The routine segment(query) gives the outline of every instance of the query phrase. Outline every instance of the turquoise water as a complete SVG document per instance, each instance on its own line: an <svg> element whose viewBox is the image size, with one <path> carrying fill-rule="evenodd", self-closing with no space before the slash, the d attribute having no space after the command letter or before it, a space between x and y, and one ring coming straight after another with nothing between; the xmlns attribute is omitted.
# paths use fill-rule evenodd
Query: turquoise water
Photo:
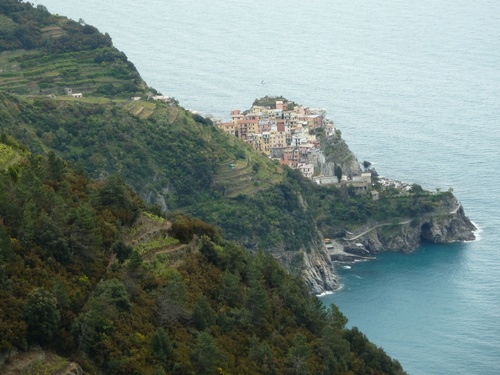
<svg viewBox="0 0 500 375"><path fill-rule="evenodd" d="M344 289L323 299L325 303L336 302L352 324L356 325L373 341L399 360L410 374L500 374L500 174L497 170L500 142L500 2L496 0L388 1L379 0L247 1L144 0L140 2L124 1L37 0L33 2L77 20L81 18L112 36L116 46L128 55L148 83L166 95L178 98L183 106L227 118L231 108L247 109L255 97L278 94L306 105L325 108L359 159L371 161L382 175L422 185L431 189L453 187L467 214L482 229L480 241L443 246L427 245L410 255L384 254L372 262L355 264L350 270L340 270Z"/></svg>

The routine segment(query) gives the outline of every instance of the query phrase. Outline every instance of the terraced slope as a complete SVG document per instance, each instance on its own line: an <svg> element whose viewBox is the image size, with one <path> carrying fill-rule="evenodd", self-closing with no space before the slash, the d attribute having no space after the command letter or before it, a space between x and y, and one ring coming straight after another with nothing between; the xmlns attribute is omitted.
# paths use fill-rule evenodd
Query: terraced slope
<svg viewBox="0 0 500 375"><path fill-rule="evenodd" d="M280 182L283 178L282 169L278 167L258 163L252 164L250 155L244 160L228 160L224 163L220 165L219 170L215 179L215 183L218 189L222 191L225 196L232 197L239 195L253 195L259 191L270 187Z"/></svg>
<svg viewBox="0 0 500 375"><path fill-rule="evenodd" d="M125 236L126 243L130 246L145 260L150 261L160 254L170 253L179 250L186 245L180 244L178 240L169 235L168 231L171 227L172 223L160 217L148 212L144 212L139 220L135 223L133 227L129 229Z"/></svg>
<svg viewBox="0 0 500 375"><path fill-rule="evenodd" d="M136 71L123 54L111 48L104 48L96 50L61 53L47 55L41 51L32 51L20 50L3 52L0 56L0 90L18 94L41 95L66 95L66 88L71 89L73 93L102 96L111 95L126 97L130 97L142 92L145 87Z"/></svg>
<svg viewBox="0 0 500 375"><path fill-rule="evenodd" d="M26 95L67 95L69 88L74 93L97 96L129 97L144 93L147 87L134 66L123 53L113 47L109 35L100 33L97 29L81 21L76 22L63 17L52 15L42 6L33 9L28 3L10 2L10 4L0 4L0 91Z"/></svg>

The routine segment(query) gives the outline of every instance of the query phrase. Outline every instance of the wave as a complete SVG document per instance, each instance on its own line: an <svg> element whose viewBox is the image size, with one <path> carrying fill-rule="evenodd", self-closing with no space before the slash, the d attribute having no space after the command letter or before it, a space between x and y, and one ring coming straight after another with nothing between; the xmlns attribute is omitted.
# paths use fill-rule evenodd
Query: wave
<svg viewBox="0 0 500 375"><path fill-rule="evenodd" d="M329 295L335 294L335 293L340 291L344 289L344 284L340 284L338 288L332 291L326 291L320 294L316 295L316 297L320 298Z"/></svg>
<svg viewBox="0 0 500 375"><path fill-rule="evenodd" d="M483 230L478 224L473 221L471 221L472 223L476 228L477 229L473 231L474 236L475 234L475 239L471 241L465 241L468 242L474 242L479 241L482 239L481 234L483 231Z"/></svg>
<svg viewBox="0 0 500 375"><path fill-rule="evenodd" d="M326 291L320 294L316 295L316 297L320 297L318 298L333 294L335 292L333 291ZM340 288L336 290L338 290L341 288L339 287Z"/></svg>

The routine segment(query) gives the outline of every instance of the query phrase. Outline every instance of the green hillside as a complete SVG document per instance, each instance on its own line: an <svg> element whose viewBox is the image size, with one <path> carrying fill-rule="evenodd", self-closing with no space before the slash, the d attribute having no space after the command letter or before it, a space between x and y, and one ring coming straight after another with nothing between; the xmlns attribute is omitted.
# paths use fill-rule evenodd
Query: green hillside
<svg viewBox="0 0 500 375"><path fill-rule="evenodd" d="M82 93L86 95L124 97L128 98L145 93L146 87L135 68L125 55L114 48L109 35L103 35L95 28L82 22L76 22L63 17L52 15L41 4L34 8L29 4L13 0L4 0L0 5L0 90L18 94L37 95L66 95L65 89L71 89L73 93Z"/></svg>
<svg viewBox="0 0 500 375"><path fill-rule="evenodd" d="M173 99L167 101L148 99L144 92L145 86L137 72L125 55L112 47L110 36L101 34L92 26L51 15L41 6L34 8L23 2L9 0L0 5L3 38L1 38L0 73L5 75L0 83L0 111L0 129L28 146L32 152L44 154L52 151L96 179L119 173L143 199L167 212L183 211L199 217L222 228L228 238L244 244L247 248L277 251L309 251L320 246L321 236L335 238L364 225L371 220L392 220L434 210L446 196L399 197L395 200L385 193L379 202L372 201L369 195L356 195L352 190L315 186L295 172L277 165L239 140L222 134L209 120L185 110ZM63 94L66 87L83 92L85 97L77 99ZM330 146L332 157L341 149L340 158L351 153L343 141L342 148ZM52 95L20 96L13 93L48 93ZM258 104L271 104L275 98L265 97ZM142 100L131 100L130 96L142 91Z"/></svg>
<svg viewBox="0 0 500 375"><path fill-rule="evenodd" d="M178 215L170 221L144 210L144 203L115 175L97 182L80 175L50 152L47 158L33 155L25 156L8 171L0 170L0 373L63 374L78 365L91 374L295 374L404 374L401 366L372 344L356 328L345 329L346 319L334 306L327 310L317 298L311 295L302 282L286 273L268 253L260 252L254 256L222 237L217 229L199 220ZM12 356L4 363L5 355L14 349L24 351L38 344L44 349Z"/></svg>
<svg viewBox="0 0 500 375"><path fill-rule="evenodd" d="M21 146L15 142L14 142L12 138L8 138L3 134L0 145L0 170L7 170L10 166L11 168L18 162L19 162L22 156L26 154L26 148Z"/></svg>

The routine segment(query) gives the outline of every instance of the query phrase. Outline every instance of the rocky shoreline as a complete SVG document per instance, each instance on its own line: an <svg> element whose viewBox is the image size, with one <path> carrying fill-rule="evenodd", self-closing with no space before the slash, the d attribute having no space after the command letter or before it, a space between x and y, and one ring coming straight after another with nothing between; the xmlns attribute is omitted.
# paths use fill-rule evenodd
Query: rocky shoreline
<svg viewBox="0 0 500 375"><path fill-rule="evenodd" d="M453 197L449 205L456 207L451 210L425 215L395 223L378 223L356 234L351 233L348 238L330 240L325 238L324 248L304 254L304 267L302 275L312 294L319 295L334 291L340 287L339 277L336 272L336 265L361 261L373 260L377 254L388 251L408 253L414 251L424 242L442 244L456 242L472 241L476 238L473 231L478 230L466 215L462 205Z"/></svg>

